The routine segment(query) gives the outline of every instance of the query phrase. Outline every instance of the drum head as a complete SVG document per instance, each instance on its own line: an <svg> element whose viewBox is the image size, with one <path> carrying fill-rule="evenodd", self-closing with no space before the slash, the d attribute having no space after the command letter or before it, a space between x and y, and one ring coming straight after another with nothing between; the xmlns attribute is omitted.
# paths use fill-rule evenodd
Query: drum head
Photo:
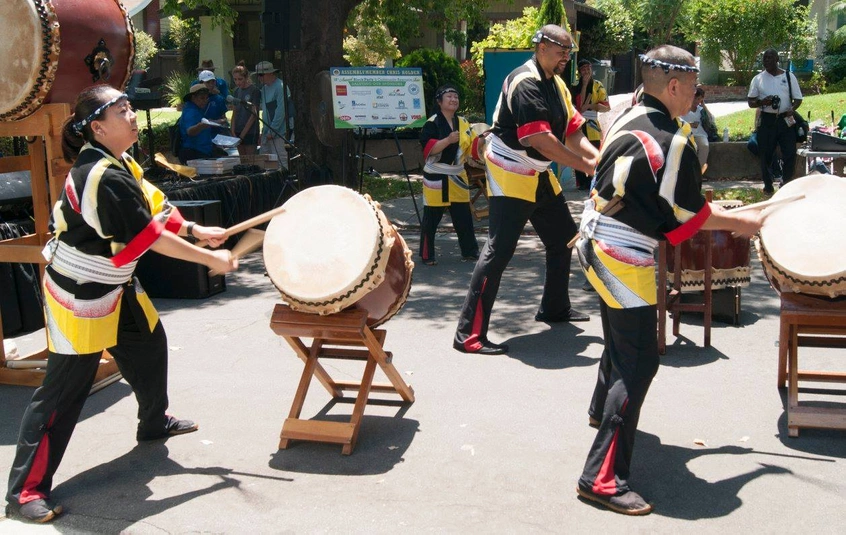
<svg viewBox="0 0 846 535"><path fill-rule="evenodd" d="M41 102L31 102L29 94L40 95L42 101L53 81L58 64L58 20L50 2L39 0L5 0L0 3L0 36L0 70L3 74L0 78L0 120L16 120L40 106Z"/></svg>
<svg viewBox="0 0 846 535"><path fill-rule="evenodd" d="M350 305L361 296L360 290L369 291L383 280L391 243L386 243L387 222L373 203L352 190L340 186L328 185L309 188L298 193L285 204L286 210L272 219L267 229L263 247L264 261L269 277L293 308L320 313L331 313Z"/></svg>
<svg viewBox="0 0 846 535"><path fill-rule="evenodd" d="M817 174L796 179L786 184L773 196L774 200L803 193L805 198L767 209L768 214L760 233L760 242L766 256L764 266L769 261L777 272L788 279L823 284L840 280L840 285L846 270L846 262L843 255L846 250L846 213L843 208L846 201L846 178L831 175Z"/></svg>

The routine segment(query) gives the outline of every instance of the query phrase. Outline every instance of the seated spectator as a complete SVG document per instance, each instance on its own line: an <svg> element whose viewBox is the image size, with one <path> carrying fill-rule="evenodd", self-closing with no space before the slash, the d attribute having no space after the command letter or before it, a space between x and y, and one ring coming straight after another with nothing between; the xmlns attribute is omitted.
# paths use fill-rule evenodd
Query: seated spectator
<svg viewBox="0 0 846 535"><path fill-rule="evenodd" d="M697 95L701 94L702 99L700 104L701 108L700 112L701 118L701 125L707 136L708 142L715 142L720 141L720 137L717 128L715 119L713 115L707 107L704 101L705 95L704 89L699 85L697 88Z"/></svg>
<svg viewBox="0 0 846 535"><path fill-rule="evenodd" d="M693 101L692 101L689 111L680 118L691 125L691 134L695 141L700 165L703 175L707 167L707 162L709 150L709 142L708 135L703 127L702 118L703 115L702 104L704 100L704 89L697 87Z"/></svg>
<svg viewBox="0 0 846 535"><path fill-rule="evenodd" d="M225 124L225 118L214 121L208 119L205 115L209 102L209 89L203 84L194 84L183 98L184 103L179 122L179 126L182 142L178 157L180 162L185 165L188 160L214 157L227 155L224 151L214 146L212 142L214 123L221 125Z"/></svg>
<svg viewBox="0 0 846 535"><path fill-rule="evenodd" d="M216 80L212 71L202 71L199 76L199 83L203 84L209 91L209 96L208 107L205 113L205 117L211 120L217 120L225 117L227 110L227 104L224 96L220 94L216 86ZM217 132L220 133L229 133L227 132Z"/></svg>
<svg viewBox="0 0 846 535"><path fill-rule="evenodd" d="M215 83L217 91L222 97L225 100L229 93L228 85L226 81L220 78L215 78ZM209 59L210 60L203 60L197 70L198 74L205 70L213 72L214 74L215 68L213 61ZM192 85L202 82L198 79L192 81Z"/></svg>

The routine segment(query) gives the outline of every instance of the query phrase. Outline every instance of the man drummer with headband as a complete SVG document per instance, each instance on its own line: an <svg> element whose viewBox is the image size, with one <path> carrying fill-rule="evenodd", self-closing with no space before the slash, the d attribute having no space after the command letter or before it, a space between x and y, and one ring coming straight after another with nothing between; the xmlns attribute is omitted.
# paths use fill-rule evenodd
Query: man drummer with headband
<svg viewBox="0 0 846 535"><path fill-rule="evenodd" d="M701 174L695 147L690 138L690 126L676 119L691 107L696 88L698 71L691 53L665 44L641 56L644 93L642 102L624 112L606 134L590 200L586 201L576 248L585 274L601 298L600 306L605 348L601 357L597 383L589 409L590 425L599 428L578 484L578 495L622 514L647 515L653 508L628 485L633 446L641 406L659 363L657 343L657 291L653 251L662 238L675 245L693 236L699 229L724 229L749 237L760 229L762 221L758 211L733 213L706 202L700 192Z"/></svg>
<svg viewBox="0 0 846 535"><path fill-rule="evenodd" d="M453 348L464 353L502 354L508 347L491 343L487 337L488 324L502 274L513 255L526 222L530 220L546 249L546 275L543 295L535 320L549 322L588 321L589 316L571 309L568 288L572 251L566 243L577 230L556 177L549 169L553 161L593 175L597 152L580 130L585 120L573 107L567 85L561 78L574 47L571 35L558 25L545 25L534 35L535 53L532 58L509 74L505 81L496 109L493 129L487 139L485 152L490 215L489 237L474 270L454 338Z"/></svg>

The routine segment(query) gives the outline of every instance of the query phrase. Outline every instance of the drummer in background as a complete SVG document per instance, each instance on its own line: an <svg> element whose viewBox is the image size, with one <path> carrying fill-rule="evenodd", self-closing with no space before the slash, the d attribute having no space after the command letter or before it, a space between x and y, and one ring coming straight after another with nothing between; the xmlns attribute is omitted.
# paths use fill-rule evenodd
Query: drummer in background
<svg viewBox="0 0 846 535"><path fill-rule="evenodd" d="M592 66L590 61L583 59L578 62L579 82L573 89L571 94L574 106L586 120L582 127L582 132L591 144L598 149L602 139L602 132L599 120L598 113L610 111L610 106L606 90L600 82L593 79ZM592 177L578 170L574 170L576 183L579 190L589 190Z"/></svg>
<svg viewBox="0 0 846 535"><path fill-rule="evenodd" d="M702 176L707 168L707 163L709 151L709 137L705 129L705 125L703 121L706 112L703 107L705 93L701 87L697 87L694 99L688 111L680 118L690 125L692 135L696 145L696 148Z"/></svg>
<svg viewBox="0 0 846 535"><path fill-rule="evenodd" d="M194 84L183 98L184 105L179 121L179 128L182 139L182 145L177 156L183 165L189 160L207 158L218 156L226 156L226 152L216 146L211 142L214 136L215 122L222 127L226 122L225 118L214 121L206 117L209 101L209 90L204 84Z"/></svg>
<svg viewBox="0 0 846 535"><path fill-rule="evenodd" d="M599 428L577 486L579 496L626 515L647 515L653 507L629 486L630 467L641 406L659 364L657 341L657 295L654 250L661 239L676 245L692 236L700 229L725 229L747 237L759 231L763 220L757 211L735 213L707 203L700 193L700 168L695 149L689 138L690 126L675 120L689 110L694 97L698 71L691 53L665 44L642 56L643 102L625 111L606 133L591 197L585 204L577 247L580 263L599 296L605 347L601 357L597 381L589 409L589 425Z"/></svg>
<svg viewBox="0 0 846 535"><path fill-rule="evenodd" d="M6 516L39 523L49 522L63 510L50 499L53 480L95 378L103 349L108 349L124 378L131 386L139 404L136 440L151 441L198 430L196 423L168 415L167 376L168 349L165 331L149 298L133 274L138 258L149 249L177 259L200 263L224 274L238 267L228 250L212 251L195 247L177 236L189 236L208 240L213 247L223 243L225 229L186 222L161 192L143 178L143 170L126 152L138 139L137 121L126 95L105 84L83 90L76 102L73 115L64 122L62 145L65 160L75 161L51 217L54 236L44 251L48 261L43 280L43 290L49 359L43 383L35 392L23 418L9 480Z"/></svg>
<svg viewBox="0 0 846 535"><path fill-rule="evenodd" d="M256 115L257 106L261 103L261 92L252 82L244 61L242 59L232 71L232 75L236 88L233 95L243 103L233 106L230 136L242 139L237 149L240 155L251 155L256 154L257 150L259 131L259 125Z"/></svg>
<svg viewBox="0 0 846 535"><path fill-rule="evenodd" d="M446 83L436 90L435 101L438 111L428 119L421 131L420 141L423 146L423 155L426 162L423 172L424 198L424 213L421 226L420 255L424 264L430 266L437 265L434 241L436 230L447 207L456 231L463 260L475 262L480 255L469 204L470 199L469 184L464 164L469 157L479 161L478 143L480 139L470 127L470 123L463 117L456 115L461 100L455 85Z"/></svg>

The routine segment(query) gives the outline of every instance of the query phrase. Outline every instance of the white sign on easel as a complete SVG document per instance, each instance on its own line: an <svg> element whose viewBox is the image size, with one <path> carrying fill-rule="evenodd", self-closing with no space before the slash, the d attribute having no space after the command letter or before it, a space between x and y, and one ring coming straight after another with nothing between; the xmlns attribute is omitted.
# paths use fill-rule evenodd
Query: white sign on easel
<svg viewBox="0 0 846 535"><path fill-rule="evenodd" d="M421 68L332 67L330 71L332 88L334 124L337 129L371 128L422 127L427 120Z"/></svg>

